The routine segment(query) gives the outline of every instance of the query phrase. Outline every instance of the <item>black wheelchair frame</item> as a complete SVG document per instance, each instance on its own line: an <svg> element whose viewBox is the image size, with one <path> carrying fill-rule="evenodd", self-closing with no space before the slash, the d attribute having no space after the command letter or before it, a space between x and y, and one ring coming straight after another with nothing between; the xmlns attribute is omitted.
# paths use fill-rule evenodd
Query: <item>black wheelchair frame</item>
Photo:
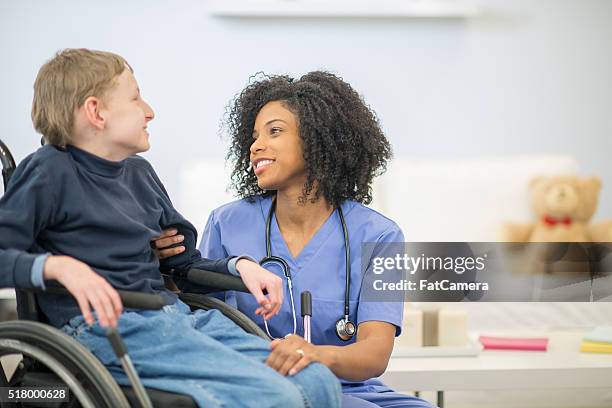
<svg viewBox="0 0 612 408"><path fill-rule="evenodd" d="M121 338L116 330L108 330L108 339L133 386L119 386L105 367L90 351L74 339L47 323L37 304L36 295L40 290L16 290L16 294L18 321L0 322L0 357L9 355L22 354L22 359L11 376L6 375L4 361L0 365L0 387L23 388L49 388L66 387L70 390L68 401L53 403L29 402L0 402L1 407L30 407L39 406L68 408L77 407L92 407L111 408L136 406L149 407L197 407L191 396L143 387ZM227 290L249 292L240 278L215 272L193 269L180 274L180 278L198 286L198 293L179 293L179 298L193 310L200 309L206 310L217 309L245 331L269 340L265 332L244 314L209 294ZM119 291L125 308L157 310L164 306L164 299L158 295ZM0 159L5 190L15 167L15 161L6 145L0 139ZM51 283L45 292L69 296L69 291ZM164 279L173 278L165 274Z"/></svg>

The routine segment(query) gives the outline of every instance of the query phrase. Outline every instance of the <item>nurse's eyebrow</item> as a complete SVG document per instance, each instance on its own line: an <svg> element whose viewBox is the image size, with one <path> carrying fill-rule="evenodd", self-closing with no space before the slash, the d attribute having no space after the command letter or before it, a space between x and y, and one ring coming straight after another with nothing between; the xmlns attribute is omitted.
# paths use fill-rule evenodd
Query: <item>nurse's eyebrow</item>
<svg viewBox="0 0 612 408"><path fill-rule="evenodd" d="M286 124L288 124L287 122L281 119L272 119L264 124L264 126L266 126L274 122L278 121L282 122ZM257 135L258 133L255 129L253 132L253 135Z"/></svg>
<svg viewBox="0 0 612 408"><path fill-rule="evenodd" d="M287 122L281 119L273 119L269 121L263 126L266 126L274 122L279 121L283 122L287 124Z"/></svg>

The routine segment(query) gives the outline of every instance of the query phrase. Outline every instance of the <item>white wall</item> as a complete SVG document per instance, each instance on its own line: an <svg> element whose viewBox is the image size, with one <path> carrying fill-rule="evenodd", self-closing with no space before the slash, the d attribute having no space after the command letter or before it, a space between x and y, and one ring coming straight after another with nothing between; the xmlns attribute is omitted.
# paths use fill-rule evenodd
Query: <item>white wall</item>
<svg viewBox="0 0 612 408"><path fill-rule="evenodd" d="M33 82L40 65L61 47L85 47L110 50L123 54L134 67L144 95L158 113L151 127L153 149L145 155L154 165L172 196L179 197L179 175L183 162L197 158L224 155L228 144L217 137L218 125L228 99L244 86L249 76L257 71L298 74L321 67L336 71L356 87L379 114L397 155L425 158L477 157L486 155L568 153L576 156L584 173L599 175L604 180L599 218L612 216L612 165L608 159L612 146L612 0L474 0L485 8L485 16L468 20L365 20L234 20L211 18L207 13L205 0L164 1L62 1L4 0L0 1L0 135L20 159L37 147L38 137L32 129L29 116Z"/></svg>

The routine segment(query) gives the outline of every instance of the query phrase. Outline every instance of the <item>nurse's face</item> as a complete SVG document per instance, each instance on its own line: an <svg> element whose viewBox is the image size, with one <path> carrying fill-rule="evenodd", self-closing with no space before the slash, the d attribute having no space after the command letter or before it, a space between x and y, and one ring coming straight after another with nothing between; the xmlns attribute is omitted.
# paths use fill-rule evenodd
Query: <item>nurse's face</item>
<svg viewBox="0 0 612 408"><path fill-rule="evenodd" d="M250 148L250 159L260 188L267 190L275 190L280 191L297 186L301 189L306 181L306 166L303 158L302 141L299 135L298 125L296 116L279 101L272 101L263 106L256 118L253 131L253 142Z"/></svg>

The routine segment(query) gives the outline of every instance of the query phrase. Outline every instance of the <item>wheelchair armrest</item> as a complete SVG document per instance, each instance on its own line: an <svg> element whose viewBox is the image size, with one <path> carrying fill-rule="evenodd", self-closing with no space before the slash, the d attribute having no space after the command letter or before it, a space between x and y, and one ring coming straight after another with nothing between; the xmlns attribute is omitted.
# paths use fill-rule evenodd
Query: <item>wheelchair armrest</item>
<svg viewBox="0 0 612 408"><path fill-rule="evenodd" d="M249 291L240 277L221 273L198 269L190 269L190 270L182 272L178 274L180 278L185 279L189 282L209 288L221 290L231 290L243 292L249 292Z"/></svg>
<svg viewBox="0 0 612 408"><path fill-rule="evenodd" d="M161 295L117 290L123 305L126 308L148 310L158 310L167 304ZM31 289L27 291L33 291L37 293L47 293L59 295L71 295L71 293L65 288L57 286L49 286L48 284L46 290L38 289ZM51 280L50 284L58 284Z"/></svg>

